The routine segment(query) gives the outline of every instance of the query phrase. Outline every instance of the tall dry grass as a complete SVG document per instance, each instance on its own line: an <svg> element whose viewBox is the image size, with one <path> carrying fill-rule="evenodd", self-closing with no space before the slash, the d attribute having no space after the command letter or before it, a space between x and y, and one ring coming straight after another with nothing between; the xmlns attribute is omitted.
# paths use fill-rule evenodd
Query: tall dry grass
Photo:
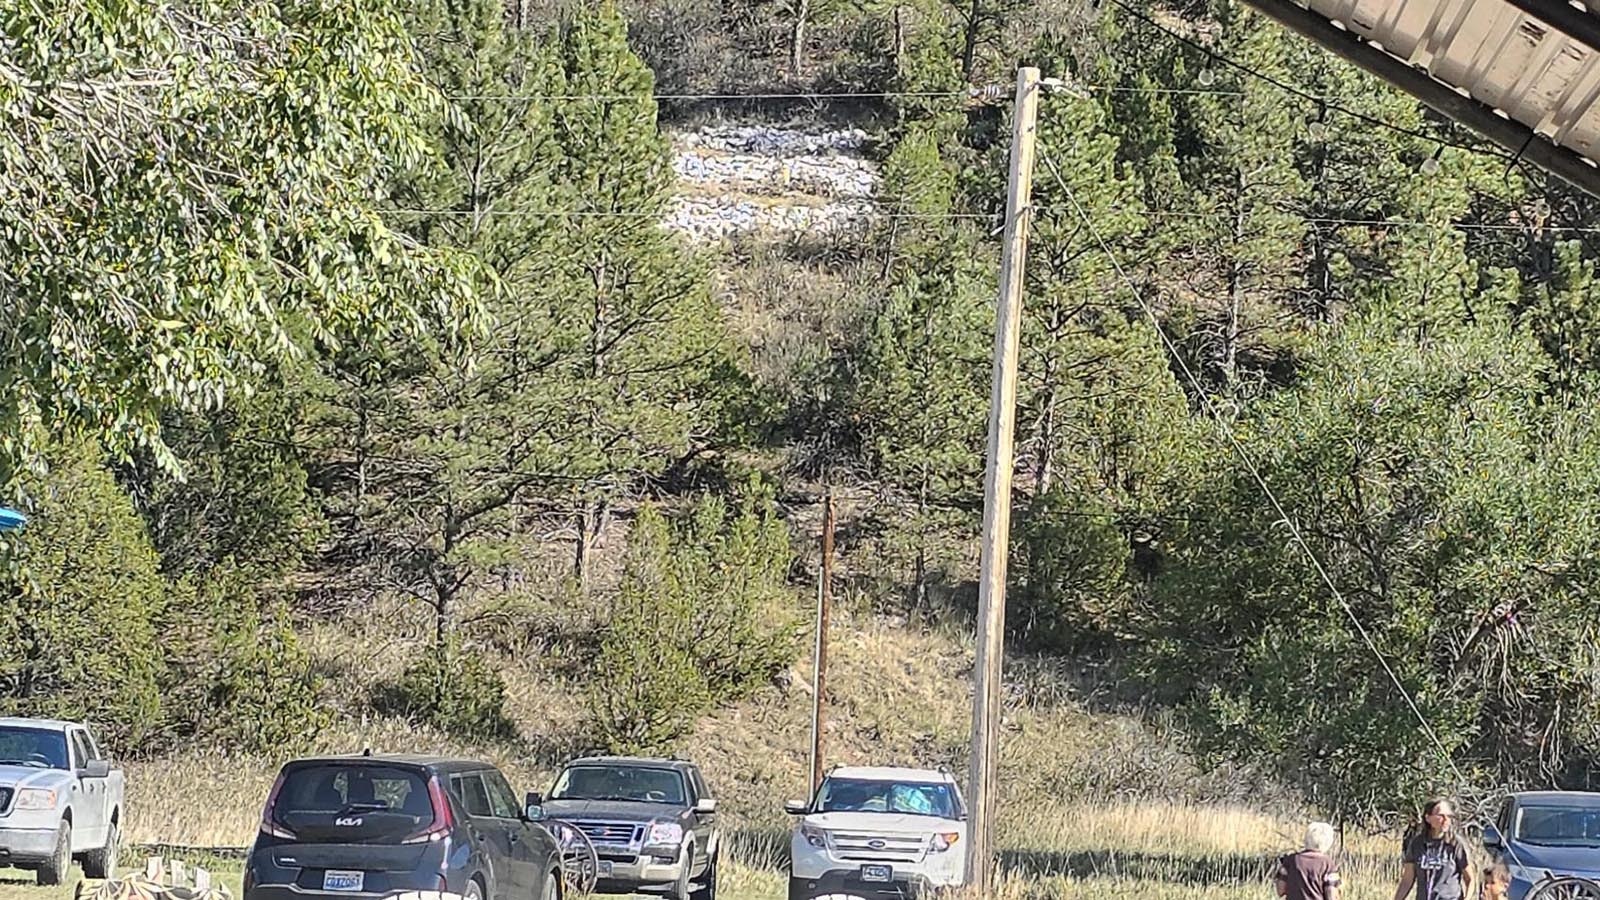
<svg viewBox="0 0 1600 900"><path fill-rule="evenodd" d="M1100 898L1250 898L1270 896L1265 878L1274 856L1296 848L1304 823L1301 812L1247 772L1203 772L1143 716L1108 711L1057 661L1021 659L1011 662L1003 746L1000 895L1005 900ZM849 610L848 602L835 622L826 754L835 763L889 762L948 767L960 774L966 763L972 635L949 629L917 629ZM546 788L553 774L547 750L563 741L581 744L582 708L570 664L542 656L538 636L507 644L498 660L509 687L511 713L526 739L518 744L472 745L397 719L356 716L361 694L397 672L423 637L392 628L383 653L350 659L346 647L364 644L338 625L321 625L307 641L320 661L340 678L340 723L316 739L313 753L406 751L478 757L500 765L519 789ZM799 660L786 682L704 720L683 747L686 755L699 761L718 790L730 829L721 888L731 900L782 897L790 820L782 813L783 800L806 793L809 742L809 659ZM129 841L198 846L241 846L250 840L280 757L195 753L129 764ZM1352 835L1344 853L1351 900L1387 900L1393 890L1393 841Z"/></svg>

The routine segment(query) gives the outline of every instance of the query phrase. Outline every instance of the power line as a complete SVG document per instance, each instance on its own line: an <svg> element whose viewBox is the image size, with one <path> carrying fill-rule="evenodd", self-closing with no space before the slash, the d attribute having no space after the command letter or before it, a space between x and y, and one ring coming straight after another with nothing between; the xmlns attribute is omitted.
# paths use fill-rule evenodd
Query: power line
<svg viewBox="0 0 1600 900"><path fill-rule="evenodd" d="M1297 522L1284 507L1239 439L1228 426L1224 418L1132 278L1077 199L1050 155L1045 153L1041 155L1069 203L1075 210L1087 233L1094 239L1151 323L1170 356L1177 364L1198 399L1249 473L1336 601L1346 614L1365 644L1394 685L1426 734L1465 785L1467 779L1447 747L1409 692L1356 613L1304 537Z"/></svg>
<svg viewBox="0 0 1600 900"><path fill-rule="evenodd" d="M816 101L842 99L948 99L953 98L976 99L984 96L983 88L973 87L963 90L922 91L810 92L614 94L600 93L526 93L484 94L478 93L444 94L445 100L460 101L517 102L522 101L573 102L623 102L627 101L672 102L708 100L730 101L787 99ZM1135 85L1082 85L1079 89L1092 92L1211 96L1245 96L1245 91L1229 88L1189 88Z"/></svg>
<svg viewBox="0 0 1600 900"><path fill-rule="evenodd" d="M1503 160L1511 159L1510 155L1491 149L1463 143L1396 124L1333 102L1232 59L1157 21L1123 0L1111 0L1112 3L1133 17L1173 39L1215 60L1284 91L1317 104L1321 107L1400 134L1465 151L1484 155Z"/></svg>
<svg viewBox="0 0 1600 900"><path fill-rule="evenodd" d="M1536 230L1547 233L1600 234L1600 227L1549 225L1535 226L1504 223L1435 222L1414 219L1345 218L1334 216L1301 216L1290 210L1276 210L1304 224L1340 227L1429 229L1442 231L1523 233ZM518 208L475 210L440 208L381 208L379 214L472 218L481 216L492 217L635 219L664 219L665 215L625 210L596 210L537 208ZM878 211L864 214L889 219L926 220L1001 220L1003 213ZM1150 210L1133 205L1115 204L1114 210L1136 212L1150 219L1228 220L1227 214L1172 210ZM852 198L838 201L839 206L894 208L893 202L878 199ZM1039 204L1030 207L1033 213L1073 213L1071 206ZM677 199L694 199L680 195Z"/></svg>

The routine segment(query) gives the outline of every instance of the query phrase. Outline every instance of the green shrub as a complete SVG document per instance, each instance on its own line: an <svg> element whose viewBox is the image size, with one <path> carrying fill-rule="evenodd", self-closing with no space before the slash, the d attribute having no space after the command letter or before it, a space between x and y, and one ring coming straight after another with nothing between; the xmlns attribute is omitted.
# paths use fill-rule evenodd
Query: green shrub
<svg viewBox="0 0 1600 900"><path fill-rule="evenodd" d="M308 748L312 739L330 722L331 712L319 703L321 681L290 622L285 604L259 596L248 572L224 564L198 584L179 582L162 628L168 669L162 693L168 709L167 726L170 734L220 748L250 752L296 752Z"/></svg>
<svg viewBox="0 0 1600 900"><path fill-rule="evenodd" d="M718 705L745 696L792 661L795 649L794 623L787 607L785 581L792 555L785 529L765 500L749 499L731 516L721 499L705 498L679 523L670 523L653 507L644 507L633 528L622 582L603 633L589 700L598 739L613 752L660 751L689 731L696 719Z"/></svg>
<svg viewBox="0 0 1600 900"><path fill-rule="evenodd" d="M87 719L97 725L112 748L135 748L161 724L159 683L164 667L154 628L166 601L167 586L159 573L159 559L129 498L121 491L96 446L86 441L54 446L47 455L48 473L24 475L21 485L30 522L0 545L0 713Z"/></svg>
<svg viewBox="0 0 1600 900"><path fill-rule="evenodd" d="M451 642L442 656L428 655L409 666L395 683L382 687L373 703L380 712L405 716L459 736L471 738L504 738L515 734L515 728L504 713L505 683L482 655Z"/></svg>

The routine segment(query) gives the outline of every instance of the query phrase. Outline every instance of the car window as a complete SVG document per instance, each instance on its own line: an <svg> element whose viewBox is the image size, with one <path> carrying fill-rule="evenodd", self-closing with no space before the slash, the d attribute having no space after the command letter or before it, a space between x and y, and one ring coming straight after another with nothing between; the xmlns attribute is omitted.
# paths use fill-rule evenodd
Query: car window
<svg viewBox="0 0 1600 900"><path fill-rule="evenodd" d="M476 774L470 774L452 777L453 791L469 816L483 818L494 816L488 793L482 777Z"/></svg>
<svg viewBox="0 0 1600 900"><path fill-rule="evenodd" d="M91 758L84 733L80 730L74 729L70 734L70 740L72 748L73 762L73 769L82 769Z"/></svg>
<svg viewBox="0 0 1600 900"><path fill-rule="evenodd" d="M551 800L607 800L656 803L671 805L685 805L687 790L683 775L674 769L637 765L585 765L568 767L561 775L551 793Z"/></svg>
<svg viewBox="0 0 1600 900"><path fill-rule="evenodd" d="M490 808L495 817L512 819L519 817L519 806L515 793L500 771L486 771L481 774L487 791Z"/></svg>
<svg viewBox="0 0 1600 900"><path fill-rule="evenodd" d="M92 732L87 729L82 732L88 752L90 760L100 760L105 758Z"/></svg>
<svg viewBox="0 0 1600 900"><path fill-rule="evenodd" d="M0 762L43 768L70 769L68 744L65 734L58 730L19 726L0 726Z"/></svg>
<svg viewBox="0 0 1600 900"><path fill-rule="evenodd" d="M950 784L944 783L908 782L890 780L829 777L825 780L820 791L817 807L821 813L834 811L904 813L953 819L958 816L957 803Z"/></svg>
<svg viewBox="0 0 1600 900"><path fill-rule="evenodd" d="M693 780L696 786L697 792L700 798L710 798L713 796L706 781L704 779L703 774L697 769L693 769Z"/></svg>
<svg viewBox="0 0 1600 900"><path fill-rule="evenodd" d="M296 766L286 771L273 811L275 817L296 814L320 813L337 814L342 812L362 810L394 812L414 817L425 826L435 818L424 775L415 770L372 764L330 762Z"/></svg>

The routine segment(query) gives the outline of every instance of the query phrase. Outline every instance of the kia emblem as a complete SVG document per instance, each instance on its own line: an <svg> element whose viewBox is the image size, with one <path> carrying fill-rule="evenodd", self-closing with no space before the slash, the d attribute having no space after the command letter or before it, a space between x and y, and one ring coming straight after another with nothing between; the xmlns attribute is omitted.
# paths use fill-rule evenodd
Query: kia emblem
<svg viewBox="0 0 1600 900"><path fill-rule="evenodd" d="M351 817L349 818L339 818L335 820L335 825L342 827L360 827L363 823L363 819L359 817Z"/></svg>

